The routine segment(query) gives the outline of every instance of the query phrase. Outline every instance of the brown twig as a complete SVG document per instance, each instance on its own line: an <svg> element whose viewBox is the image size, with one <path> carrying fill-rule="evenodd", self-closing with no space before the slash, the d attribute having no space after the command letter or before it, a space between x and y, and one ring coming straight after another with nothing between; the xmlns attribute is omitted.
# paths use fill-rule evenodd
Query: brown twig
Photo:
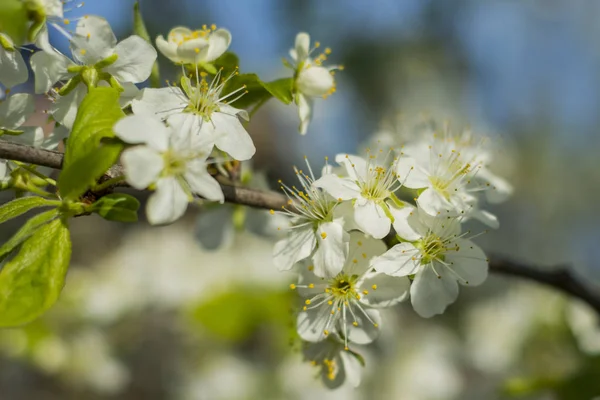
<svg viewBox="0 0 600 400"><path fill-rule="evenodd" d="M497 255L491 255L489 266L491 271L495 273L522 278L547 285L586 302L600 314L600 294L584 284L574 276L567 266L549 269L542 269L535 266L522 263ZM232 203L270 210L276 210L287 204L287 198L279 193L261 191L254 189L236 186L226 183L220 179L220 183L223 190L226 201ZM8 142L0 141L0 158L13 160L58 169L62 167L63 154L61 153ZM120 166L116 166L107 172L106 178L111 178L123 173Z"/></svg>

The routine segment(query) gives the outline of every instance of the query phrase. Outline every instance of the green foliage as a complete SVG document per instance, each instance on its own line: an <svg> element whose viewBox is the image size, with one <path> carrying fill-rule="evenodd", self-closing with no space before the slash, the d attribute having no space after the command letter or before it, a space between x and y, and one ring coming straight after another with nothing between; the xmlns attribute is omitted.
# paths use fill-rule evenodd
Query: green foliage
<svg viewBox="0 0 600 400"><path fill-rule="evenodd" d="M15 43L17 45L22 45L25 40L27 32L28 16L27 8L24 2L20 0L2 0L0 3L0 32L7 34Z"/></svg>
<svg viewBox="0 0 600 400"><path fill-rule="evenodd" d="M91 211L95 212L107 220L125 222L136 222L138 218L137 212L140 205L139 201L134 197L130 195L122 193L113 193L102 197L95 203L93 205Z"/></svg>
<svg viewBox="0 0 600 400"><path fill-rule="evenodd" d="M0 247L0 261L7 257L16 247L20 245L35 233L40 228L58 217L60 212L57 208L37 215L28 220L11 238Z"/></svg>
<svg viewBox="0 0 600 400"><path fill-rule="evenodd" d="M35 208L42 207L56 206L60 205L60 202L45 199L41 197L24 197L13 200L0 206L0 224L19 216Z"/></svg>
<svg viewBox="0 0 600 400"><path fill-rule="evenodd" d="M239 66L239 59L235 53L231 52L226 52L219 57L219 58L214 61L214 66L218 69L223 68L221 72L222 76L228 76L235 71L236 71Z"/></svg>
<svg viewBox="0 0 600 400"><path fill-rule="evenodd" d="M193 314L193 319L214 336L229 342L240 342L252 335L257 329L266 324L280 324L290 316L289 311L292 306L294 297L290 291L283 292L264 290L255 290L244 288L240 288L214 297L194 309Z"/></svg>
<svg viewBox="0 0 600 400"><path fill-rule="evenodd" d="M18 254L5 264L0 273L0 327L11 327L24 324L38 317L56 302L63 286L71 254L71 244L69 231L64 219L55 219L36 230L22 245Z"/></svg>
<svg viewBox="0 0 600 400"><path fill-rule="evenodd" d="M255 74L239 74L230 80L224 89L223 94L226 94L245 86L247 93L237 100L230 104L235 107L245 109L255 105L261 105L272 97L276 98L285 104L289 104L293 100L292 92L293 78L285 78L270 82L264 82Z"/></svg>
<svg viewBox="0 0 600 400"><path fill-rule="evenodd" d="M114 139L113 125L125 115L119 106L119 91L109 87L100 87L93 89L87 94L79 108L70 137L67 143L62 172L58 184L59 190L63 198L76 199L84 193L117 161L123 146L121 142Z"/></svg>
<svg viewBox="0 0 600 400"><path fill-rule="evenodd" d="M269 93L276 98L285 104L290 104L293 99L292 88L293 90L293 78L283 78L270 82L262 82L262 84Z"/></svg>
<svg viewBox="0 0 600 400"><path fill-rule="evenodd" d="M152 41L147 29L140 11L139 1L134 2L134 33L141 37L149 43L152 44ZM160 74L158 60L156 60L153 65L152 70L150 77L150 83L153 88L157 88L161 87Z"/></svg>

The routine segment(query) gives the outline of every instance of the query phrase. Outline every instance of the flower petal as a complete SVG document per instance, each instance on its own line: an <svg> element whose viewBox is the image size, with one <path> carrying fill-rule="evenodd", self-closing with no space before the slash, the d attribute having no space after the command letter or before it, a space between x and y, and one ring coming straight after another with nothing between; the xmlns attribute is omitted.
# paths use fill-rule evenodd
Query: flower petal
<svg viewBox="0 0 600 400"><path fill-rule="evenodd" d="M92 65L112 55L117 42L117 40L108 21L101 17L90 15L79 20L76 29L76 33L71 39L71 49L74 59L85 65Z"/></svg>
<svg viewBox="0 0 600 400"><path fill-rule="evenodd" d="M400 209L390 205L390 212L394 218L393 226L398 236L407 241L414 241L420 239L424 233L425 233L418 220L418 213L416 208L408 205L406 205Z"/></svg>
<svg viewBox="0 0 600 400"><path fill-rule="evenodd" d="M383 254L386 250L386 246L382 240L376 239L359 231L350 232L350 253L354 257L348 258L344 268L344 272L350 275L355 275L360 276L366 273L371 267L371 262L374 258Z"/></svg>
<svg viewBox="0 0 600 400"><path fill-rule="evenodd" d="M184 178L189 185L192 192L197 194L208 200L217 201L223 204L224 200L224 195L220 185L208 172L204 160L195 160L188 163L186 172L184 174Z"/></svg>
<svg viewBox="0 0 600 400"><path fill-rule="evenodd" d="M209 46L204 59L205 62L211 62L215 60L223 54L228 48L231 42L231 34L228 30L220 28L211 33L208 39Z"/></svg>
<svg viewBox="0 0 600 400"><path fill-rule="evenodd" d="M302 62L308 57L310 49L310 37L308 33L303 32L299 32L296 36L295 41L295 46L294 48L297 62Z"/></svg>
<svg viewBox="0 0 600 400"><path fill-rule="evenodd" d="M145 88L138 97L132 101L132 109L135 115L151 115L159 118L164 119L175 113L180 113L187 105L186 98L182 90L178 87L156 88Z"/></svg>
<svg viewBox="0 0 600 400"><path fill-rule="evenodd" d="M12 51L8 51L1 46L0 47L0 83L6 87L11 88L26 81L28 77L28 69L18 49ZM6 35L0 33L3 38L10 40Z"/></svg>
<svg viewBox="0 0 600 400"><path fill-rule="evenodd" d="M343 268L348 254L350 235L344 231L343 224L336 222L326 222L320 224L316 232L317 244L317 248L313 256L314 266L314 272L318 277L327 278L335 277Z"/></svg>
<svg viewBox="0 0 600 400"><path fill-rule="evenodd" d="M454 302L458 295L458 284L455 277L443 266L438 264L435 272L430 264L422 269L416 276L411 286L411 301L414 309L421 317L428 318L438 314L442 314L448 305Z"/></svg>
<svg viewBox="0 0 600 400"><path fill-rule="evenodd" d="M356 388L360 385L361 379L361 375L362 367L360 363L356 357L347 351L344 351L339 353L342 363L345 374L345 379L352 387Z"/></svg>
<svg viewBox="0 0 600 400"><path fill-rule="evenodd" d="M449 268L453 270L459 278L459 283L471 286L476 286L481 284L486 280L488 273L488 260L484 252L479 247L469 240L463 239L456 239L457 251L449 251L446 255L446 259L450 264Z"/></svg>
<svg viewBox="0 0 600 400"><path fill-rule="evenodd" d="M348 175L353 181L363 182L367 179L368 165L367 161L361 157L355 155L347 154L338 154L336 157L336 162L341 165L345 168Z"/></svg>
<svg viewBox="0 0 600 400"><path fill-rule="evenodd" d="M397 169L398 179L402 184L408 188L415 189L429 187L431 184L427 172L421 167L420 167L415 159L407 157L401 157L397 162Z"/></svg>
<svg viewBox="0 0 600 400"><path fill-rule="evenodd" d="M132 115L121 119L114 125L113 129L116 135L125 142L132 144L145 144L157 151L162 152L166 151L169 146L169 139L172 133L170 129L165 126L161 121L147 116L140 116Z"/></svg>
<svg viewBox="0 0 600 400"><path fill-rule="evenodd" d="M177 54L177 44L172 42L167 42L161 34L156 39L155 44L159 51L166 57L172 61L179 64L182 60Z"/></svg>
<svg viewBox="0 0 600 400"><path fill-rule="evenodd" d="M198 38L187 40L177 46L177 56L183 63L187 63L192 64L204 62L207 54L209 45L207 40L199 36Z"/></svg>
<svg viewBox="0 0 600 400"><path fill-rule="evenodd" d="M354 206L355 211L354 215L356 223L364 233L371 235L375 238L380 239L386 236L390 230L391 222L381 207L374 200L358 199Z"/></svg>
<svg viewBox="0 0 600 400"><path fill-rule="evenodd" d="M34 99L32 95L21 93L17 93L0 102L0 127L7 129L16 129L22 125L26 120L35 110Z"/></svg>
<svg viewBox="0 0 600 400"><path fill-rule="evenodd" d="M31 67L34 73L35 79L35 93L47 93L53 85L60 80L67 78L71 75L67 70L68 66L72 65L73 62L58 52L50 53L39 51L31 56L30 61Z"/></svg>
<svg viewBox="0 0 600 400"><path fill-rule="evenodd" d="M126 82L137 83L145 81L150 75L152 70L153 64L157 57L157 53L153 46L137 35L133 35L118 43L114 50L118 57L115 63L104 69L122 83Z"/></svg>
<svg viewBox="0 0 600 400"><path fill-rule="evenodd" d="M152 225L172 223L183 215L187 209L188 201L188 197L175 177L160 178L156 184L157 190L149 199L146 209L148 221Z"/></svg>
<svg viewBox="0 0 600 400"><path fill-rule="evenodd" d="M406 277L402 276L396 277L391 276L378 272L369 272L364 278L360 284L361 289L368 291L368 295L363 293L361 300L362 303L372 307L390 307L407 299L409 295L410 285L410 280Z"/></svg>
<svg viewBox="0 0 600 400"><path fill-rule="evenodd" d="M299 130L302 135L306 134L308 126L312 118L313 100L304 95L298 92L295 97L295 101L298 107L298 110L300 122Z"/></svg>
<svg viewBox="0 0 600 400"><path fill-rule="evenodd" d="M327 326L327 324L330 314L328 310L321 306L312 309L308 309L299 313L297 319L297 332L302 339L311 342L318 342L326 338L324 331Z"/></svg>
<svg viewBox="0 0 600 400"><path fill-rule="evenodd" d="M226 152L235 159L240 161L249 160L255 154L256 149L251 138L239 120L237 116L233 116L228 114L218 112L214 112L211 116L211 120L214 125L214 132L218 135L215 144L218 148Z"/></svg>
<svg viewBox="0 0 600 400"><path fill-rule="evenodd" d="M357 344L367 344L373 342L379 335L381 327L381 318L378 310L365 308L360 309L351 303L349 307L353 307L353 314L347 311L347 323L348 341ZM354 326L352 322L357 322L359 326Z"/></svg>
<svg viewBox="0 0 600 400"><path fill-rule="evenodd" d="M314 97L320 97L328 94L335 84L335 81L329 70L323 67L311 66L310 68L304 69L300 72L296 82L296 86L300 92L307 96Z"/></svg>
<svg viewBox="0 0 600 400"><path fill-rule="evenodd" d="M121 160L125 170L125 175L128 183L133 187L139 190L145 189L152 183L158 179L159 175L164 168L164 162L162 156L153 149L146 146L138 146L125 150L122 155Z"/></svg>
<svg viewBox="0 0 600 400"><path fill-rule="evenodd" d="M414 274L419 271L420 261L415 257L419 254L419 250L411 243L403 242L394 246L381 256L377 257L371 262L371 266L380 272L393 276L406 276Z"/></svg>
<svg viewBox="0 0 600 400"><path fill-rule="evenodd" d="M355 182L347 178L341 178L333 174L324 175L324 176L313 182L313 187L322 188L334 198L341 201L354 199L360 197L360 189Z"/></svg>
<svg viewBox="0 0 600 400"><path fill-rule="evenodd" d="M427 214L431 216L436 216L443 215L445 216L454 214L454 209L453 205L446 200L438 191L432 188L427 188L421 193L417 199L417 205Z"/></svg>
<svg viewBox="0 0 600 400"><path fill-rule="evenodd" d="M69 129L72 129L76 118L78 109L80 105L87 93L87 89L85 85L80 83L71 92L64 96L60 96L50 107L50 112L55 120Z"/></svg>
<svg viewBox="0 0 600 400"><path fill-rule="evenodd" d="M316 239L312 225L307 225L300 228L292 228L287 237L275 243L273 255L275 265L281 270L289 270L293 267L295 263L310 256L316 245Z"/></svg>
<svg viewBox="0 0 600 400"><path fill-rule="evenodd" d="M44 141L44 133L42 128L40 127L27 126L19 128L24 132L17 136L10 136L9 139L12 142L26 145L36 147L41 147Z"/></svg>

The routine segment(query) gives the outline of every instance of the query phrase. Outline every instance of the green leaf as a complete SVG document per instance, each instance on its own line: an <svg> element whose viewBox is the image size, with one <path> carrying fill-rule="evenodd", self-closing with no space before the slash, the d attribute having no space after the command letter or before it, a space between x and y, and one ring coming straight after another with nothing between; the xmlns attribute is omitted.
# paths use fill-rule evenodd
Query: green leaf
<svg viewBox="0 0 600 400"><path fill-rule="evenodd" d="M238 68L239 64L239 58L235 53L231 52L227 52L223 54L212 63L218 69L222 68L221 75L226 78Z"/></svg>
<svg viewBox="0 0 600 400"><path fill-rule="evenodd" d="M259 78L256 74L240 74L230 79L230 80L225 87L222 94L228 94L243 87L245 85L246 94L234 102L229 103L234 107L242 109L245 109L255 104L262 103L268 100L272 95L263 85ZM239 94L234 94L231 99L235 98ZM242 91L239 92L241 95Z"/></svg>
<svg viewBox="0 0 600 400"><path fill-rule="evenodd" d="M0 206L0 224L5 222L38 207L59 206L61 203L57 201L48 200L41 197L35 197L24 197L13 200Z"/></svg>
<svg viewBox="0 0 600 400"><path fill-rule="evenodd" d="M0 3L0 32L8 35L17 46L19 46L23 44L26 38L28 26L28 15L27 8L24 2L20 0L2 0Z"/></svg>
<svg viewBox="0 0 600 400"><path fill-rule="evenodd" d="M68 268L71 254L71 243L69 231L64 220L60 219L55 220L41 227L27 240L23 244L18 254L4 265L0 273L0 327L13 327L27 323L38 317L54 304L60 295Z"/></svg>
<svg viewBox="0 0 600 400"><path fill-rule="evenodd" d="M140 206L140 202L134 197L130 195L122 193L113 193L102 197L92 206L92 211L97 213L105 219L113 221L130 222L136 222L138 218L137 212Z"/></svg>
<svg viewBox="0 0 600 400"><path fill-rule="evenodd" d="M263 85L267 91L268 90L270 94L285 104L290 104L293 99L293 95L292 91L293 87L293 78L283 78L270 82L263 82Z"/></svg>
<svg viewBox="0 0 600 400"><path fill-rule="evenodd" d="M141 37L145 40L152 45L153 44L150 36L148 32L142 16L139 5L139 1L134 2L134 33ZM160 88L161 86L159 65L157 59L153 65L150 77L150 83L153 88Z"/></svg>
<svg viewBox="0 0 600 400"><path fill-rule="evenodd" d="M123 146L119 140L109 140L114 137L113 126L120 119L125 116L119 105L119 92L112 87L99 87L91 90L85 97L79 108L66 148L62 172L58 182L58 188L63 198L76 199L92 186L118 159Z"/></svg>
<svg viewBox="0 0 600 400"><path fill-rule="evenodd" d="M0 262L8 256L15 248L21 244L36 232L41 227L58 217L60 213L59 209L54 209L39 214L31 218L6 242L0 247Z"/></svg>

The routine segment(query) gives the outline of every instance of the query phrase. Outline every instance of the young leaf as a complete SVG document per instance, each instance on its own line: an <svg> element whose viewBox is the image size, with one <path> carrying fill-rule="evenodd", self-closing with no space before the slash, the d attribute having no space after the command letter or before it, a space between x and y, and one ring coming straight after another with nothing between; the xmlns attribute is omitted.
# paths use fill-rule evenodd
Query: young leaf
<svg viewBox="0 0 600 400"><path fill-rule="evenodd" d="M239 66L239 59L235 53L231 52L227 52L223 54L213 62L214 66L218 69L222 68L221 76L226 77L235 71Z"/></svg>
<svg viewBox="0 0 600 400"><path fill-rule="evenodd" d="M41 197L24 197L13 200L0 206L0 223L3 223L38 207L59 206L60 202L45 199Z"/></svg>
<svg viewBox="0 0 600 400"><path fill-rule="evenodd" d="M37 215L31 218L6 242L0 247L0 262L18 246L21 244L36 232L40 228L53 220L59 216L60 212L58 209L53 209Z"/></svg>
<svg viewBox="0 0 600 400"><path fill-rule="evenodd" d="M269 93L279 100L286 104L290 104L292 102L293 98L292 90L293 86L293 78L283 78L270 82L262 82L263 86L269 91Z"/></svg>
<svg viewBox="0 0 600 400"><path fill-rule="evenodd" d="M139 5L139 1L134 2L134 33L141 37L149 43L152 44L152 41L148 32L141 14ZM156 60L153 65L150 77L150 83L153 88L157 88L161 87L160 74L158 60Z"/></svg>
<svg viewBox="0 0 600 400"><path fill-rule="evenodd" d="M38 317L55 303L63 287L71 254L71 243L69 231L64 220L60 219L55 220L41 227L27 240L23 244L18 254L4 265L0 273L0 327L13 327L27 323Z"/></svg>
<svg viewBox="0 0 600 400"><path fill-rule="evenodd" d="M246 109L254 104L261 103L267 100L272 96L268 90L266 90L258 76L255 74L241 74L232 78L227 84L223 91L223 95L227 94L244 86L245 84L247 93L231 104L234 107L242 109Z"/></svg>
<svg viewBox="0 0 600 400"><path fill-rule="evenodd" d="M14 43L18 46L23 44L25 40L27 32L28 24L27 8L25 2L18 0L2 0L0 3L0 32L1 32L9 36Z"/></svg>
<svg viewBox="0 0 600 400"><path fill-rule="evenodd" d="M119 92L112 87L99 87L93 89L86 95L79 108L66 148L62 172L57 186L63 198L76 199L82 194L112 165L116 162L123 147L121 143L115 140L102 140L108 138L115 138L112 128L116 122L125 115L119 105Z"/></svg>
<svg viewBox="0 0 600 400"><path fill-rule="evenodd" d="M92 211L97 213L105 219L113 221L130 222L136 222L138 218L137 212L140 205L139 201L134 197L130 195L122 193L113 193L102 197L95 203L93 205Z"/></svg>

